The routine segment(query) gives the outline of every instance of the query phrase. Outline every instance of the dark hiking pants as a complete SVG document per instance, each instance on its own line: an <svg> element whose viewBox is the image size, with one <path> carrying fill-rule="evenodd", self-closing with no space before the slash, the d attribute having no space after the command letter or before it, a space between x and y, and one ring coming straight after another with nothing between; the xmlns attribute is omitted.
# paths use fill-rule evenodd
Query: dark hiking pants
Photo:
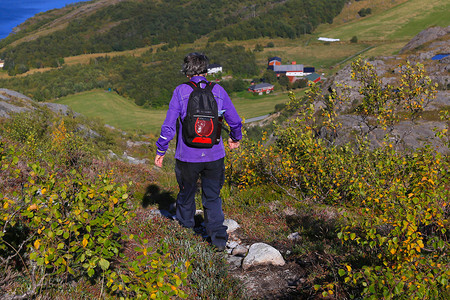
<svg viewBox="0 0 450 300"><path fill-rule="evenodd" d="M176 217L181 225L188 228L193 228L195 224L194 218L196 209L195 200L195 196L197 189L197 179L201 177L202 201L204 212L205 224L207 233L211 239L212 244L218 246L225 246L227 241L227 227L223 225L224 219L224 215L222 209L222 200L220 197L220 191L224 182L224 158L215 161L196 163L184 162L177 160L175 170L176 176L180 191L177 197L176 208Z"/></svg>

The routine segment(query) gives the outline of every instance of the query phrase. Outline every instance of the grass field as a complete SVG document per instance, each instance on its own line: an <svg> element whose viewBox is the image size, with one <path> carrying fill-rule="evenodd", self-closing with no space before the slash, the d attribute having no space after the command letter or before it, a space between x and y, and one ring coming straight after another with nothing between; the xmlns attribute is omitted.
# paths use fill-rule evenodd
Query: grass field
<svg viewBox="0 0 450 300"><path fill-rule="evenodd" d="M59 99L55 102L67 105L75 111L80 113L88 117L98 118L100 115L102 120L107 124L126 131L131 130L141 130L145 132L156 132L161 125L165 117L165 111L161 110L147 110L134 104L133 102L122 97L113 92L109 92L101 90L95 90L65 97Z"/></svg>
<svg viewBox="0 0 450 300"><path fill-rule="evenodd" d="M122 97L113 92L109 92L101 90L95 90L65 97L59 99L55 102L67 105L75 111L80 113L88 117L96 118L100 116L102 121L116 128L128 131L140 131L157 134L164 120L166 113L166 109L153 110L145 109L134 104L133 102ZM238 112L242 118L247 119L264 115L274 112L274 108L276 104L288 102L288 98L286 93L257 96L253 96L246 92L240 92L242 93L230 95Z"/></svg>
<svg viewBox="0 0 450 300"><path fill-rule="evenodd" d="M346 41L350 40L353 36L357 36L360 41L390 41L403 40L408 41L421 31L431 26L440 26L445 27L450 25L450 19L448 16L450 12L450 0L409 0L394 7L388 10L372 14L362 18L356 19L340 26L326 25L320 25L315 35L337 38ZM368 2L366 7L370 7L370 2L376 1L365 1L360 3ZM378 4L388 1L386 0L377 0Z"/></svg>

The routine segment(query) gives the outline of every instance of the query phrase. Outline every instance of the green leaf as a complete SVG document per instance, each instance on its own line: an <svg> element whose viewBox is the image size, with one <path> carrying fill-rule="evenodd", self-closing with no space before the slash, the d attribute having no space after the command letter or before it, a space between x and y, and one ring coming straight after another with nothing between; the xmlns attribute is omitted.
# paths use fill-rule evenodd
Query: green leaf
<svg viewBox="0 0 450 300"><path fill-rule="evenodd" d="M101 258L99 262L99 264L102 269L102 270L106 271L109 267L110 266L110 262L106 260L103 258Z"/></svg>
<svg viewBox="0 0 450 300"><path fill-rule="evenodd" d="M90 268L89 268L87 272L88 276L91 277L93 276L95 272L94 269Z"/></svg>
<svg viewBox="0 0 450 300"><path fill-rule="evenodd" d="M345 270L341 269L340 270L339 268L338 273L340 276L344 276L346 274Z"/></svg>

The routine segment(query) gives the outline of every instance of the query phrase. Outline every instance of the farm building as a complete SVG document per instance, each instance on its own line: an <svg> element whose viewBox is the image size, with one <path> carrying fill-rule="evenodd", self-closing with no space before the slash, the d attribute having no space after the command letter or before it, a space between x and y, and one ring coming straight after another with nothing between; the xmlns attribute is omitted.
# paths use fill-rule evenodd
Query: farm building
<svg viewBox="0 0 450 300"><path fill-rule="evenodd" d="M251 85L248 89L248 91L261 95L264 93L269 94L274 89L274 85L267 83L259 83L261 84L257 84Z"/></svg>
<svg viewBox="0 0 450 300"><path fill-rule="evenodd" d="M277 57L273 57L268 59L268 69L272 70L276 73L277 77L283 75L287 76L291 83L315 72L315 67L306 67L302 64L297 64L295 61L288 65L281 64L281 58Z"/></svg>
<svg viewBox="0 0 450 300"><path fill-rule="evenodd" d="M309 81L311 81L315 83L319 82L321 79L320 75L314 72L315 73L312 73L306 76L306 79Z"/></svg>
<svg viewBox="0 0 450 300"><path fill-rule="evenodd" d="M279 57L273 57L268 59L268 69L272 69L273 71L273 66L277 65L281 65L281 58Z"/></svg>
<svg viewBox="0 0 450 300"><path fill-rule="evenodd" d="M222 72L222 66L218 64L209 64L208 67L208 74L213 74L217 73Z"/></svg>

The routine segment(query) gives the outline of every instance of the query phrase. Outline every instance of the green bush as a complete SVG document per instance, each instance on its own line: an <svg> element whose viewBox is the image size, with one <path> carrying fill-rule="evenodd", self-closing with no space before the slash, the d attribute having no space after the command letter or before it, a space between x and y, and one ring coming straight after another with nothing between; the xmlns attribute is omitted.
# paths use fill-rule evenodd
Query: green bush
<svg viewBox="0 0 450 300"><path fill-rule="evenodd" d="M364 17L372 13L372 12L371 8L362 8L362 9L358 11L358 15L361 17Z"/></svg>
<svg viewBox="0 0 450 300"><path fill-rule="evenodd" d="M304 98L297 98L291 92L288 109L296 112L297 118L276 126L274 143L266 143L265 137L259 142L244 141L240 150L228 154L227 180L237 183L239 187L249 189L261 185L269 185L303 203L310 204L316 203L340 207L344 218L337 236L352 252L348 253L335 271L341 276L331 281L322 280L315 288L325 296L333 295L337 287L349 296L361 296L367 299L434 299L449 293L450 261L445 253L449 250L449 236L450 162L449 157L426 145L419 149L400 151L389 134L402 115L415 123L425 108L434 98L436 87L424 73L423 66L406 64L398 67L402 74L396 87L383 85L370 64L359 59L353 63L353 78L360 82L359 93L364 97L356 111L367 125L369 131L357 132L352 143L336 146L335 141L341 129L338 116L343 104L349 101L346 96L350 87L343 87L343 93L339 94L334 90L325 96L317 85L312 85ZM387 138L377 149L369 146L368 135L374 128L385 128ZM448 127L437 133L448 146ZM319 109L314 104L318 102L322 104Z"/></svg>

